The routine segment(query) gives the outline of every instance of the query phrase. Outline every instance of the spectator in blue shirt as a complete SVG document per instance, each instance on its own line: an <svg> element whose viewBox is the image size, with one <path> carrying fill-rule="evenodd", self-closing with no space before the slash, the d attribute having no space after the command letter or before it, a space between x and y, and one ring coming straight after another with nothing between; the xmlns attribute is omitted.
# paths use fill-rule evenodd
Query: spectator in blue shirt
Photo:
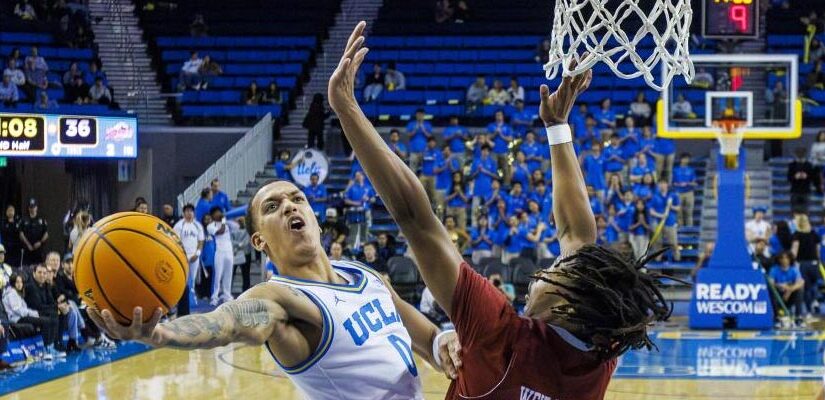
<svg viewBox="0 0 825 400"><path fill-rule="evenodd" d="M652 174L645 174L642 179L642 182L634 185L633 190L634 195L639 199L643 200L647 203L653 197L655 190L655 184L654 179Z"/></svg>
<svg viewBox="0 0 825 400"><path fill-rule="evenodd" d="M656 161L656 171L659 178L671 183L675 154L675 144L672 139L664 138L657 136L654 143L653 154ZM648 130L652 128L646 126L643 130Z"/></svg>
<svg viewBox="0 0 825 400"><path fill-rule="evenodd" d="M526 111L523 99L517 99L515 102L515 110L511 117L511 123L516 137L521 138L532 128L533 122L533 113Z"/></svg>
<svg viewBox="0 0 825 400"><path fill-rule="evenodd" d="M454 173L462 173L462 163L457 155L452 153L449 145L442 146L442 157L435 167L436 180L435 184L435 188L439 196L445 196L450 190L452 186Z"/></svg>
<svg viewBox="0 0 825 400"><path fill-rule="evenodd" d="M515 215L513 215L508 218L506 234L505 234L503 242L504 247L502 255L502 262L508 264L513 259L520 256L524 244L524 240L526 239L524 230L520 230L519 218Z"/></svg>
<svg viewBox="0 0 825 400"><path fill-rule="evenodd" d="M586 103L581 103L578 108L576 112L572 112L568 119L569 120L569 124L573 131L574 137L577 141L581 140L587 132L586 128L586 124L587 120L590 114Z"/></svg>
<svg viewBox="0 0 825 400"><path fill-rule="evenodd" d="M633 160L640 151L641 150L640 141L641 132L635 125L633 118L627 117L624 121L625 126L617 132L619 133L623 157L628 160Z"/></svg>
<svg viewBox="0 0 825 400"><path fill-rule="evenodd" d="M665 221L662 233L662 243L672 246L673 259L678 262L681 259L677 236L678 222L677 216L680 210L679 196L675 193L669 191L669 183L661 179L658 183L658 190L649 203L650 215L654 218L657 225L663 218Z"/></svg>
<svg viewBox="0 0 825 400"><path fill-rule="evenodd" d="M463 164L466 156L466 142L469 138L469 132L467 128L460 125L459 118L458 116L451 116L450 119L449 124L442 133L444 141L449 145L450 151L456 155Z"/></svg>
<svg viewBox="0 0 825 400"><path fill-rule="evenodd" d="M465 190L461 180L462 177L460 173L457 173L457 183L454 179L452 188L446 198L447 214L455 217L457 229L466 230L467 222L467 209L470 200L468 198L465 194Z"/></svg>
<svg viewBox="0 0 825 400"><path fill-rule="evenodd" d="M475 182L473 193L473 197L478 198L483 198L490 192L492 181L498 178L496 162L490 155L490 148L488 145L484 145L481 150L481 157L474 160L471 169L471 175ZM477 208L475 204L473 208Z"/></svg>
<svg viewBox="0 0 825 400"><path fill-rule="evenodd" d="M694 192L697 187L696 175L694 168L690 166L691 157L689 153L683 153L680 157L680 163L678 167L674 168L673 175L673 186L674 190L679 196L681 205L678 220L680 225L687 226L694 226L693 218L694 204Z"/></svg>
<svg viewBox="0 0 825 400"><path fill-rule="evenodd" d="M646 126L641 129L641 137L639 138L640 152L646 155L648 159L648 163L655 167L655 160L656 162L654 151L656 140L650 127Z"/></svg>
<svg viewBox="0 0 825 400"><path fill-rule="evenodd" d="M630 174L629 179L632 184L638 184L647 173L653 175L655 171L652 165L649 164L647 156L642 153L638 153L636 157L636 165L630 169Z"/></svg>
<svg viewBox="0 0 825 400"><path fill-rule="evenodd" d="M218 178L214 178L210 184L210 189L212 193L212 201L211 203L213 207L218 207L225 213L231 209L231 205L227 194L220 190L220 182Z"/></svg>
<svg viewBox="0 0 825 400"><path fill-rule="evenodd" d="M605 174L607 180L609 175L616 174L621 174L625 168L625 163L620 146L620 140L619 135L614 133L610 138L610 144L604 149L605 167Z"/></svg>
<svg viewBox="0 0 825 400"><path fill-rule="evenodd" d="M597 128L601 130L611 129L615 130L616 126L616 116L615 112L611 109L611 100L608 98L606 98L601 101L599 109L595 112L594 116L597 122Z"/></svg>
<svg viewBox="0 0 825 400"><path fill-rule="evenodd" d="M613 204L617 205L622 202L625 191L624 187L619 176L620 175L611 175L608 184L608 188L606 193L604 197L605 206L609 204Z"/></svg>
<svg viewBox="0 0 825 400"><path fill-rule="evenodd" d="M607 233L607 226L608 226L606 218L602 215L598 215L594 218L596 219L597 232L596 243L597 245L606 246L610 245L609 237Z"/></svg>
<svg viewBox="0 0 825 400"><path fill-rule="evenodd" d="M770 269L768 280L770 284L774 286L781 296L783 301L788 308L793 310L794 315L797 324L801 326L803 322L803 294L804 282L798 266L793 263L793 257L792 253L787 251L779 254L777 258L777 265Z"/></svg>
<svg viewBox="0 0 825 400"><path fill-rule="evenodd" d="M623 194L622 201L614 205L616 208L615 220L617 225L620 230L620 240L623 242L629 242L630 226L634 223L635 211L634 196L632 192L628 191Z"/></svg>
<svg viewBox="0 0 825 400"><path fill-rule="evenodd" d="M531 172L541 169L542 159L542 151L540 145L536 140L535 132L531 131L526 131L525 138L519 149L526 157L528 167Z"/></svg>
<svg viewBox="0 0 825 400"><path fill-rule="evenodd" d="M195 211L195 216L198 221L203 221L204 217L210 214L210 210L212 207L212 192L210 188L205 188L201 190L200 198L196 204Z"/></svg>
<svg viewBox="0 0 825 400"><path fill-rule="evenodd" d="M608 243L615 243L619 242L621 238L622 230L618 224L617 219L617 207L613 204L607 204L607 216L606 221L607 225L606 230L606 235Z"/></svg>
<svg viewBox="0 0 825 400"><path fill-rule="evenodd" d="M344 202L349 207L369 209L370 203L374 201L374 195L370 186L366 184L364 174L361 172L357 172L354 179L345 191L345 197Z"/></svg>
<svg viewBox="0 0 825 400"><path fill-rule="evenodd" d="M594 215L598 216L604 214L604 207L602 199L602 196L599 195L592 186L587 186L587 190L591 209Z"/></svg>
<svg viewBox="0 0 825 400"><path fill-rule="evenodd" d="M551 258L561 256L560 245L557 233L557 226L556 228L553 218L547 223L542 235L542 241L544 245L545 254L540 254L539 258Z"/></svg>
<svg viewBox="0 0 825 400"><path fill-rule="evenodd" d="M398 129L392 129L390 132L389 141L388 145L391 151L398 156L401 160L408 161L408 156L409 154L406 145L400 141L400 133Z"/></svg>
<svg viewBox="0 0 825 400"><path fill-rule="evenodd" d="M471 258L474 265L479 265L482 259L492 257L493 253L492 251L494 243L493 239L495 233L490 229L488 217L486 214L480 214L478 221L478 225L470 230L471 242Z"/></svg>
<svg viewBox="0 0 825 400"><path fill-rule="evenodd" d="M592 187L597 191L602 193L606 189L605 168L605 158L601 150L601 144L597 142L594 142L591 150L583 155L581 163L584 171L585 184Z"/></svg>
<svg viewBox="0 0 825 400"><path fill-rule="evenodd" d="M436 175L436 166L442 163L442 153L437 147L437 143L435 138L431 136L427 140L427 146L423 154L420 178L422 184L426 191L431 203L443 207L443 204L438 204L439 199L436 195L435 179Z"/></svg>
<svg viewBox="0 0 825 400"><path fill-rule="evenodd" d="M292 181L290 169L294 166L289 162L291 155L288 150L284 150L280 152L279 160L274 164L275 174L277 178L281 180Z"/></svg>
<svg viewBox="0 0 825 400"><path fill-rule="evenodd" d="M516 159L514 164L512 167L512 173L511 182L520 182L523 188L530 188L531 172L526 161L526 157L523 151L518 151L516 155Z"/></svg>
<svg viewBox="0 0 825 400"><path fill-rule="evenodd" d="M527 196L523 193L523 188L520 182L514 182L510 193L507 198L507 208L508 214L516 214L522 212L526 210L527 202Z"/></svg>
<svg viewBox="0 0 825 400"><path fill-rule="evenodd" d="M548 221L553 210L553 202L552 193L547 187L544 181L540 181L535 184L535 189L531 195L532 200L537 202L541 210L541 214L540 221Z"/></svg>
<svg viewBox="0 0 825 400"><path fill-rule="evenodd" d="M652 230L649 224L649 215L645 201L641 199L637 199L634 203L632 222L629 228L629 239L632 250L633 248L634 257L638 259L644 255L647 250Z"/></svg>
<svg viewBox="0 0 825 400"><path fill-rule="evenodd" d="M433 129L431 123L425 120L425 113L423 109L417 109L415 115L415 120L408 123L406 127L407 134L409 138L410 168L416 173L421 165L428 138L432 136Z"/></svg>
<svg viewBox="0 0 825 400"><path fill-rule="evenodd" d="M501 192L501 185L499 179L494 179L491 183L489 192L482 198L483 202L481 204L483 210L482 212L488 213L494 222L498 217L500 213L498 211L498 204L500 200L505 202L505 207L502 214L506 214L506 202L507 198L506 193Z"/></svg>
<svg viewBox="0 0 825 400"><path fill-rule="evenodd" d="M510 185L510 166L507 158L510 144L513 140L512 128L505 122L504 114L502 110L498 110L495 114L495 121L488 125L487 130L494 145L493 152L495 154L498 167L502 169L504 173L505 180L504 185Z"/></svg>
<svg viewBox="0 0 825 400"><path fill-rule="evenodd" d="M310 177L310 185L306 186L303 190L311 207L319 221L323 222L326 217L326 212L328 197L327 189L324 185L319 183L319 176L317 173L313 173Z"/></svg>

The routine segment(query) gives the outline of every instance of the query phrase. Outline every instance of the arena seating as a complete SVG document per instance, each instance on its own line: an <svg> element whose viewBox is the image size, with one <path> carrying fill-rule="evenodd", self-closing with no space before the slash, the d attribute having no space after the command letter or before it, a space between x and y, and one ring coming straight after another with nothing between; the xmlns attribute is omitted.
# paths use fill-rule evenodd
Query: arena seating
<svg viewBox="0 0 825 400"><path fill-rule="evenodd" d="M819 88L804 88L807 77L813 70L815 66L813 63L804 63L803 61L805 42L805 37L801 34L789 35L791 34L772 34L767 37L768 52L775 53L796 54L800 56L799 71L799 81L801 92L805 94L808 99L813 100L814 104L805 104L803 108L806 123L820 124L825 121L825 89ZM825 34L820 34L815 37L825 43Z"/></svg>
<svg viewBox="0 0 825 400"><path fill-rule="evenodd" d="M167 90L176 91L180 69L192 51L198 51L201 57L208 55L222 67L224 73L213 80L206 91L186 90L179 101L179 115L185 123L216 123L229 124L261 117L269 112L284 118L291 102L300 91L301 82L308 71L318 42L337 7L337 3L324 0L302 2L298 8L293 0L284 0L278 2L240 1L227 11L223 2L200 2L196 5L185 2L173 3L178 7L173 10L145 11L141 13L142 24L148 35L154 38L152 42L157 61L161 66L162 83ZM262 92L270 82L276 82L282 93L283 102L279 105L244 105L241 96L253 80ZM188 35L189 23L195 14L203 14L209 28L210 37L192 37ZM280 10L274 14L261 14L261 8ZM251 32L259 36L242 36Z"/></svg>
<svg viewBox="0 0 825 400"><path fill-rule="evenodd" d="M94 59L94 53L92 49L77 49L59 46L51 33L4 32L0 32L0 52L3 56L3 68L5 68L5 61L15 48L19 48L23 57L29 56L31 46L37 46L40 56L44 57L49 67L48 82L61 82L63 75L72 62L78 62L78 66L83 70L87 69L88 63ZM47 90L50 99L60 101L64 96L63 89L55 87ZM25 98L25 93L20 91L21 103L33 103L35 99Z"/></svg>

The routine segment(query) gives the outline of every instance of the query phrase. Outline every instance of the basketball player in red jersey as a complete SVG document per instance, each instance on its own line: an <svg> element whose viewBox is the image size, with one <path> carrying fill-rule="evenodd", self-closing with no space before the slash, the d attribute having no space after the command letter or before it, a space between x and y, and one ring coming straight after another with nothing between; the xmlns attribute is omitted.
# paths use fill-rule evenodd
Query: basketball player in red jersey
<svg viewBox="0 0 825 400"><path fill-rule="evenodd" d="M361 23L355 29L329 85L329 99L347 137L369 178L410 244L425 282L435 298L455 324L462 347L462 363L458 380L451 384L446 398L587 400L603 398L618 357L629 349L654 347L645 330L651 322L667 319L670 310L656 286L656 279L640 269L655 254L639 260L632 260L612 250L595 245L597 229L566 121L577 96L588 87L592 76L591 71L565 80L554 94L542 84L540 116L548 129L552 160L554 211L563 253L556 265L536 274L529 290L524 318L520 316L493 285L472 270L452 244L447 232L433 212L424 189L415 174L391 151L359 108L353 93L356 72L368 52L363 35L365 23Z"/></svg>

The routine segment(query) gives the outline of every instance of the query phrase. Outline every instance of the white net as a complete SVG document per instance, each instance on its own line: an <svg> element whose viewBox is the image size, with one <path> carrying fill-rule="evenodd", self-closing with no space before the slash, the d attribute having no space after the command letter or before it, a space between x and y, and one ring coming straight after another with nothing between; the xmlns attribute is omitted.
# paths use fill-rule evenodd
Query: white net
<svg viewBox="0 0 825 400"><path fill-rule="evenodd" d="M739 155L740 149L743 139L745 130L737 128L733 130L733 133L729 133L719 132L716 137L720 147L719 154L726 156L734 156Z"/></svg>
<svg viewBox="0 0 825 400"><path fill-rule="evenodd" d="M640 6L640 0L556 0L554 21L548 62L544 67L548 79L555 78L560 68L564 77L578 75L600 61L608 65L617 76L624 79L631 79L643 76L648 85L660 91L667 87L675 75L683 75L687 82L691 82L694 75L694 68L689 55L690 27L693 14L689 0L655 0L652 9L645 11ZM637 51L638 44L648 36L654 43L652 54L646 55L647 51ZM657 84L653 72L660 63L664 64L665 72ZM569 69L571 60L577 60L576 68ZM632 68L623 67L627 62L632 63ZM616 11L608 11L608 5ZM635 33L624 30L635 29Z"/></svg>

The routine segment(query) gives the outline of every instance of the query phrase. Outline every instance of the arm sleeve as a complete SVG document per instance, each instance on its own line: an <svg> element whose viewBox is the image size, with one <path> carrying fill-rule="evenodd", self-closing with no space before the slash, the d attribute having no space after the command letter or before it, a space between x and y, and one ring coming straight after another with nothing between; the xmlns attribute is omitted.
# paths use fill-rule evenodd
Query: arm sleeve
<svg viewBox="0 0 825 400"><path fill-rule="evenodd" d="M196 225L198 232L198 241L204 241L205 239L204 229L200 223L197 223Z"/></svg>
<svg viewBox="0 0 825 400"><path fill-rule="evenodd" d="M468 346L490 344L497 342L496 346L500 345L503 336L508 330L507 328L518 320L518 316L505 297L484 278L471 269L467 263L462 263L457 284L453 296L453 308L450 315L463 344Z"/></svg>

